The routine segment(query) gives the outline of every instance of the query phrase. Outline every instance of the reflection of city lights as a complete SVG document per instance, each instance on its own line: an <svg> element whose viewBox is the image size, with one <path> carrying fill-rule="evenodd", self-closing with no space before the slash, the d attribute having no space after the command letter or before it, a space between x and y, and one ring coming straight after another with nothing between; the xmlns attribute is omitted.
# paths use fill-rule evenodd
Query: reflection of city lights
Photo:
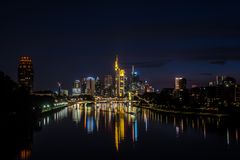
<svg viewBox="0 0 240 160"><path fill-rule="evenodd" d="M176 117L174 115L174 126L176 126Z"/></svg>
<svg viewBox="0 0 240 160"><path fill-rule="evenodd" d="M93 131L94 126L94 122L93 117L88 117L87 120L87 131L88 133L92 133Z"/></svg>
<svg viewBox="0 0 240 160"><path fill-rule="evenodd" d="M206 139L206 128L205 124L203 128L204 130L204 139Z"/></svg>
<svg viewBox="0 0 240 160"><path fill-rule="evenodd" d="M148 129L148 122L147 117L145 112L144 111L144 116L145 128L146 133Z"/></svg>
<svg viewBox="0 0 240 160"><path fill-rule="evenodd" d="M117 124L117 120L115 123L115 143L116 149L118 152L119 148L119 129Z"/></svg>
<svg viewBox="0 0 240 160"><path fill-rule="evenodd" d="M20 151L19 154L19 159L22 160L26 160L30 159L31 155L31 150L29 149L24 149Z"/></svg>
<svg viewBox="0 0 240 160"><path fill-rule="evenodd" d="M176 135L177 139L179 136L179 132L180 130L178 126L176 126Z"/></svg>
<svg viewBox="0 0 240 160"><path fill-rule="evenodd" d="M124 140L125 133L124 122L124 116L122 115L120 115L120 136L121 140Z"/></svg>
<svg viewBox="0 0 240 160"><path fill-rule="evenodd" d="M236 129L235 134L236 141L238 144L238 138L239 140L238 133L238 129Z"/></svg>
<svg viewBox="0 0 240 160"><path fill-rule="evenodd" d="M119 140L124 140L125 138L125 122L126 118L131 118L129 119L131 122L134 117L135 119L135 115L127 114L127 104L121 103L114 103L111 105L107 105L106 103L104 104L96 104L92 106L87 105L81 106L78 108L74 110L72 110L73 121L77 121L78 120L80 124L81 117L81 113L83 110L83 123L84 129L86 129L88 133L93 133L94 130L98 131L100 126L102 125L106 129L111 129L112 127L112 120L114 116L112 113L114 109L116 118L114 118L114 121L117 122ZM134 112L136 109L132 107L130 108L132 108L130 112Z"/></svg>
<svg viewBox="0 0 240 160"><path fill-rule="evenodd" d="M230 143L229 130L227 127L227 134L226 132L227 138L227 143L229 146Z"/></svg>
<svg viewBox="0 0 240 160"><path fill-rule="evenodd" d="M181 123L180 128L181 126L181 132L185 131L184 130L184 126L183 119L181 119Z"/></svg>
<svg viewBox="0 0 240 160"><path fill-rule="evenodd" d="M134 127L134 140L137 141L138 139L138 131L137 120L135 120Z"/></svg>

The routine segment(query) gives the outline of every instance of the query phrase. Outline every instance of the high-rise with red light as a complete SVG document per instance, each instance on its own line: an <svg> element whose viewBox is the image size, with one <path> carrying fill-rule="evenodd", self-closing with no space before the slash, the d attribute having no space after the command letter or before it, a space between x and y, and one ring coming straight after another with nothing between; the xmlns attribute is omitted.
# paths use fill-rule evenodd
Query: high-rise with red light
<svg viewBox="0 0 240 160"><path fill-rule="evenodd" d="M29 90L30 91L32 91L33 87L33 81L34 77L33 72L33 66L31 57L27 56L21 56L19 61L18 70L18 82L20 86L25 88Z"/></svg>

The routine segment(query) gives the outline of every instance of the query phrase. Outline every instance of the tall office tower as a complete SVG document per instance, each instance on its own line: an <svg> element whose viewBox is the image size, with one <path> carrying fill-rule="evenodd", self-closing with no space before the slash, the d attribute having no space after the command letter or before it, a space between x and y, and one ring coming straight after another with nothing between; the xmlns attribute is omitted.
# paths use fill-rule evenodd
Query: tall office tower
<svg viewBox="0 0 240 160"><path fill-rule="evenodd" d="M108 88L112 86L113 84L113 80L112 75L105 75L104 78L104 88Z"/></svg>
<svg viewBox="0 0 240 160"><path fill-rule="evenodd" d="M104 78L104 96L106 97L110 97L114 96L114 90L113 79L112 75L105 75Z"/></svg>
<svg viewBox="0 0 240 160"><path fill-rule="evenodd" d="M87 84L86 82L86 94L89 95L94 96L95 94L95 79L92 77L88 77L86 80Z"/></svg>
<svg viewBox="0 0 240 160"><path fill-rule="evenodd" d="M33 66L31 57L27 56L21 56L19 61L18 70L18 82L20 86L25 88L29 90L30 91L32 91L33 87L33 81L34 77Z"/></svg>
<svg viewBox="0 0 240 160"><path fill-rule="evenodd" d="M87 80L87 78L82 78L81 83L81 95L82 95L86 94Z"/></svg>
<svg viewBox="0 0 240 160"><path fill-rule="evenodd" d="M187 82L185 78L181 77L175 77L175 90L182 90L186 89L186 86Z"/></svg>
<svg viewBox="0 0 240 160"><path fill-rule="evenodd" d="M224 80L226 77L224 76L216 76L216 85L222 85Z"/></svg>
<svg viewBox="0 0 240 160"><path fill-rule="evenodd" d="M118 56L116 56L115 63L115 96L119 97L123 97L125 94L125 71L119 67Z"/></svg>
<svg viewBox="0 0 240 160"><path fill-rule="evenodd" d="M95 90L96 96L102 96L103 94L103 83L98 76L97 78L96 76L95 86Z"/></svg>
<svg viewBox="0 0 240 160"><path fill-rule="evenodd" d="M133 91L139 91L141 87L141 84L139 76L137 72L135 72L135 69L133 65L132 68L132 72L130 82L130 90Z"/></svg>
<svg viewBox="0 0 240 160"><path fill-rule="evenodd" d="M72 96L79 96L81 93L81 85L80 80L75 80L73 84L72 92Z"/></svg>

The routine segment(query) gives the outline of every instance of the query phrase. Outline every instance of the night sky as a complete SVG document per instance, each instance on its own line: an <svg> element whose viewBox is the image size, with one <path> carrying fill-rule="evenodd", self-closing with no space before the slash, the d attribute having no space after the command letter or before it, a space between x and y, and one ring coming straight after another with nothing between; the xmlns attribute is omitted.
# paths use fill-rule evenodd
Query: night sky
<svg viewBox="0 0 240 160"><path fill-rule="evenodd" d="M18 59L20 55L28 55L32 57L34 65L35 75L35 90L52 89L56 89L58 81L62 83L64 88L70 88L73 80L88 76L102 76L113 72L113 66L115 55L118 54L122 67L128 68L127 73L130 73L130 66L134 64L142 79L147 79L155 88L174 87L174 77L178 75L186 77L189 85L194 84L205 85L210 80L214 80L216 75L226 75L235 77L239 83L240 79L240 2L235 1L207 0L200 0L182 1L178 0L152 1L122 1L75 1L68 0L66 1L51 1L35 0L33 1L10 1L0 2L0 69L10 76L15 80L17 79L17 71Z"/></svg>

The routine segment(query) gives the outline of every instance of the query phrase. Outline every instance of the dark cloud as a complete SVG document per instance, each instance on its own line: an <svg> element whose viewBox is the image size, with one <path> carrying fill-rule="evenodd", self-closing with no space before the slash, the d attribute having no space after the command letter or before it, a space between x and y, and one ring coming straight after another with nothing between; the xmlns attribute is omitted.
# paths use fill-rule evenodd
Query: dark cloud
<svg viewBox="0 0 240 160"><path fill-rule="evenodd" d="M198 52L194 52L196 53L196 57L194 58L201 60L209 60L211 64L225 64L227 60L228 61L240 61L240 48L234 47L219 47L217 48L210 48L201 50Z"/></svg>
<svg viewBox="0 0 240 160"><path fill-rule="evenodd" d="M206 73L200 73L201 76L213 76L213 74L211 73L204 72Z"/></svg>
<svg viewBox="0 0 240 160"><path fill-rule="evenodd" d="M222 60L214 60L209 62L210 64L221 65L225 65L226 63L226 61Z"/></svg>
<svg viewBox="0 0 240 160"><path fill-rule="evenodd" d="M123 67L126 68L131 68L133 65L137 68L159 68L164 66L169 62L171 61L159 61L161 62L153 61L144 61L142 62L127 62L122 64Z"/></svg>

